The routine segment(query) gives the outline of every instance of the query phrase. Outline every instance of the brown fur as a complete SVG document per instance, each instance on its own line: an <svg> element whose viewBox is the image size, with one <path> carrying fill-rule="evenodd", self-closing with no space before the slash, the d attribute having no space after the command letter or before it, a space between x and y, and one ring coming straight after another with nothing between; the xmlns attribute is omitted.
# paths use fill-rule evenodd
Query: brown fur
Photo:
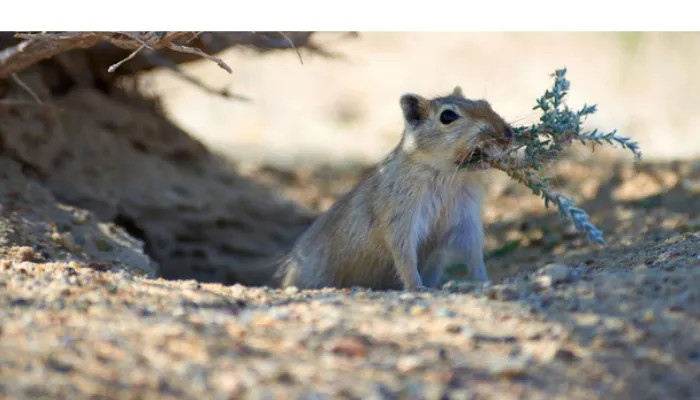
<svg viewBox="0 0 700 400"><path fill-rule="evenodd" d="M484 100L469 100L461 95L461 89L455 88L452 94L428 100L415 94L406 94L399 99L405 122L403 136L397 147L366 177L322 215L300 236L291 250L278 260L277 278L282 287L296 286L301 289L357 286L378 289L399 289L412 290L438 286L445 263L452 260L464 262L471 268L474 279L487 280L483 257L483 232L480 216L481 199L485 182L485 171L472 167L458 169L456 163L464 161L477 146L490 156L497 156L505 151L512 134L510 127ZM440 114L448 109L455 114L448 124L441 122Z"/></svg>

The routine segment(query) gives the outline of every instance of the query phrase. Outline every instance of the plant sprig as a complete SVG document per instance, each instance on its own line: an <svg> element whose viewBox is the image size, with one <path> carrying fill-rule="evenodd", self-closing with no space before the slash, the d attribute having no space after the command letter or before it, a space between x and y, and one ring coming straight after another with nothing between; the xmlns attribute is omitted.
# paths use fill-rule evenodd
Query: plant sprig
<svg viewBox="0 0 700 400"><path fill-rule="evenodd" d="M565 77L567 69L557 69L553 75L554 81L552 89L548 89L538 100L533 109L542 111L539 122L530 126L514 127L516 143L512 150L524 149L524 158L515 158L513 150L508 157L492 161L492 166L504 171L512 178L522 183L543 199L547 209L552 202L558 209L561 217L571 219L576 229L587 233L589 240L604 245L603 233L590 222L588 214L583 210L574 206L572 199L551 189L547 183L549 178L541 177L536 174L545 165L558 158L565 148L576 139L586 146L589 141L600 145L618 145L634 154L636 163L641 160L641 152L638 144L626 137L618 136L616 130L607 133L596 130L583 131L582 126L586 117L598 111L596 105L585 105L579 110L574 110L564 103L571 83Z"/></svg>

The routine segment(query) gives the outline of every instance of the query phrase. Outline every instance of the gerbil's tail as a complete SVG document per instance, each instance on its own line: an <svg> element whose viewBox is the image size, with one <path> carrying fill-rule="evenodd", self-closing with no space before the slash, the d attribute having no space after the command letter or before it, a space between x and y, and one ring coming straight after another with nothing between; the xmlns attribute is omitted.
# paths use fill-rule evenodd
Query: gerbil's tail
<svg viewBox="0 0 700 400"><path fill-rule="evenodd" d="M273 256L247 263L245 263L227 274L227 283L232 284L238 283L246 286L257 287L266 286L274 288L279 288L282 280L283 272L283 262L286 256L286 252Z"/></svg>

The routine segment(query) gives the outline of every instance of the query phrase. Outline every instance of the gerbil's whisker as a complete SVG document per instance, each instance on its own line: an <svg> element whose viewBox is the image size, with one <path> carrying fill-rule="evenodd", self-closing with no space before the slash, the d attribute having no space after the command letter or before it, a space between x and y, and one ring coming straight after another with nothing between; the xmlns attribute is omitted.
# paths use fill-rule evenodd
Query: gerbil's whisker
<svg viewBox="0 0 700 400"><path fill-rule="evenodd" d="M512 126L514 124L519 123L527 118L529 118L532 116L536 115L537 114L533 111L527 115L515 118L516 119L509 120L508 119L507 124Z"/></svg>

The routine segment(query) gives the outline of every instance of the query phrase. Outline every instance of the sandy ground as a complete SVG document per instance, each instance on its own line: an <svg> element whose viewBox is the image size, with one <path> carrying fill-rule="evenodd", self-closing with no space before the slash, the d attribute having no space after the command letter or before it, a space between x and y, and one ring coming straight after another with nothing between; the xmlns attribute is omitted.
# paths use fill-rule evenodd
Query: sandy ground
<svg viewBox="0 0 700 400"><path fill-rule="evenodd" d="M620 44L610 39L595 42L596 35L473 35L451 36L367 34L370 40L341 45L355 57L331 63L315 59L299 66L297 56L232 60L234 89L256 100L246 104L205 97L180 83L176 88L166 73L158 82L174 120L210 144L240 160L288 165L300 157L306 161L301 174L251 166L248 176L319 212L358 180L363 168L314 167L314 162L371 161L392 146L396 137L397 95L404 90L424 92L449 90L457 81L468 91L481 92L512 118L518 118L550 83L546 73L566 62L578 101L595 100L602 109L596 124L623 129L638 138L649 161L633 167L627 154L620 162L582 152L550 169L557 188L572 196L604 233L608 246L590 245L528 190L495 174L484 213L491 285L476 285L461 281L463 270L452 268L445 288L427 293L375 292L361 289L297 291L154 279L134 269L97 261L107 242L143 262L139 242L122 239L125 234L71 208L56 205L39 189L31 196L18 196L15 190L0 191L0 238L45 234L44 247L57 237L66 245L63 229L40 219L42 210L59 209L64 221L80 217L91 237L86 258L64 259L59 250L43 253L29 247L0 247L0 397L11 399L148 399L279 399L351 398L356 399L554 399L688 399L700 397L700 156L694 133L697 77L689 73L693 53L665 46L669 37L693 47L700 43L692 36L655 36L636 43L634 61L622 67ZM204 74L214 82L223 82L221 75ZM660 51L667 55L664 63L655 61ZM650 161L670 157L686 161ZM330 99L353 99L340 105ZM204 62L192 70L211 68ZM623 75L636 77L624 84Z"/></svg>
<svg viewBox="0 0 700 400"><path fill-rule="evenodd" d="M482 287L457 280L432 293L411 294L360 290L286 291L181 281L153 280L127 272L110 272L88 262L49 263L34 259L31 250L17 248L0 266L0 394L6 398L205 398L304 399L319 398L434 399L513 398L620 399L697 398L700 394L700 211L697 200L700 189L700 163L643 165L639 172L627 165L616 168L601 162L596 165L562 164L554 170L563 190L581 192L580 200L609 240L606 248L587 245L557 216L544 211L538 198L511 184L491 194L486 213L490 241L488 267L495 282ZM342 191L357 178L359 171L330 173L326 168L302 183L269 171L258 171L261 180L277 186L285 194L313 206L315 197ZM452 277L460 278L461 270L452 270Z"/></svg>

